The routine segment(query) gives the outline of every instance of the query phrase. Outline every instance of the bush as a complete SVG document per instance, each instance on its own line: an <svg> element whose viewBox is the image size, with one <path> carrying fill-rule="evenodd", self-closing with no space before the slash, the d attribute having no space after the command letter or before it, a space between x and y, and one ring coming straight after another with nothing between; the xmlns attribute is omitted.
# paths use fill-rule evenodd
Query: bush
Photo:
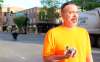
<svg viewBox="0 0 100 62"><path fill-rule="evenodd" d="M19 30L19 32L27 32L26 31L27 24L28 18L25 16L18 16L14 18L14 21L17 26L18 26ZM23 30L24 28L24 31Z"/></svg>
<svg viewBox="0 0 100 62"><path fill-rule="evenodd" d="M22 16L18 16L14 18L15 24L19 27L17 28L21 28L26 25L27 21L26 18L28 17Z"/></svg>

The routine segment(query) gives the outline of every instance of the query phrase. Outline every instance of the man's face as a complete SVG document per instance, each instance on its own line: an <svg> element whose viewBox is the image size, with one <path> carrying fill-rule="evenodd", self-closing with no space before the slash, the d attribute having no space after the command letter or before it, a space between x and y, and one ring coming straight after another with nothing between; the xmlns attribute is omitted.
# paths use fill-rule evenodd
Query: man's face
<svg viewBox="0 0 100 62"><path fill-rule="evenodd" d="M78 17L78 7L77 6L73 4L68 4L70 5L66 5L63 9L62 8L61 15L63 19L64 25L68 27L72 27L77 25L79 15Z"/></svg>

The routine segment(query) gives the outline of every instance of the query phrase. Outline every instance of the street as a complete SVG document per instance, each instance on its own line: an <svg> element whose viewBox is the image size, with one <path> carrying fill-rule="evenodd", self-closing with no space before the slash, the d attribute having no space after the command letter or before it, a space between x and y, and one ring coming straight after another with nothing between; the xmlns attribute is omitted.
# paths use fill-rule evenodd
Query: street
<svg viewBox="0 0 100 62"><path fill-rule="evenodd" d="M100 47L98 50L98 48L94 48L92 49L93 51L93 58L94 62L100 62Z"/></svg>
<svg viewBox="0 0 100 62"><path fill-rule="evenodd" d="M21 34L19 35L17 40L15 42L13 39L11 33L6 33L8 32L3 33L5 32L0 32L0 62L42 62L42 58L41 55L43 39L44 34L39 34L36 36L35 37L33 33L26 34L25 36L25 34ZM100 49L96 48L92 48L94 62L100 62Z"/></svg>
<svg viewBox="0 0 100 62"><path fill-rule="evenodd" d="M42 36L41 38L40 35L37 35L36 39L35 37L34 39L34 34L33 33L31 34L24 35L26 34L20 35L22 34L19 35L17 40L15 42L13 39L11 33L8 33L4 32L6 33L0 32L0 62L42 62L41 56L42 42L39 40L42 40Z"/></svg>

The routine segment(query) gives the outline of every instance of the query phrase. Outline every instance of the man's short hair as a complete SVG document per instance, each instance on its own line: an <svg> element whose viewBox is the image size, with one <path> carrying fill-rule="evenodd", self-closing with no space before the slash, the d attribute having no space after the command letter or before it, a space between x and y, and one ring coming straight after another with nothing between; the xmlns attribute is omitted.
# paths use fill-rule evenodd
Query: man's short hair
<svg viewBox="0 0 100 62"><path fill-rule="evenodd" d="M63 8L67 5L71 4L78 5L76 4L72 1L68 1L70 2L67 2L63 4L62 3L61 10L63 10Z"/></svg>

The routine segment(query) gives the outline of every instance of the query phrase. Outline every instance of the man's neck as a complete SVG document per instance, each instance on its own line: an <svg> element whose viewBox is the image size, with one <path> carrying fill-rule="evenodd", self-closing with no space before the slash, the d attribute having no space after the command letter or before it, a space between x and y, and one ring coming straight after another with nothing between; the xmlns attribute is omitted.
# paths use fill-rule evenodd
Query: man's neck
<svg viewBox="0 0 100 62"><path fill-rule="evenodd" d="M62 26L68 29L72 29L76 27L77 26L70 26L63 24L62 25Z"/></svg>

